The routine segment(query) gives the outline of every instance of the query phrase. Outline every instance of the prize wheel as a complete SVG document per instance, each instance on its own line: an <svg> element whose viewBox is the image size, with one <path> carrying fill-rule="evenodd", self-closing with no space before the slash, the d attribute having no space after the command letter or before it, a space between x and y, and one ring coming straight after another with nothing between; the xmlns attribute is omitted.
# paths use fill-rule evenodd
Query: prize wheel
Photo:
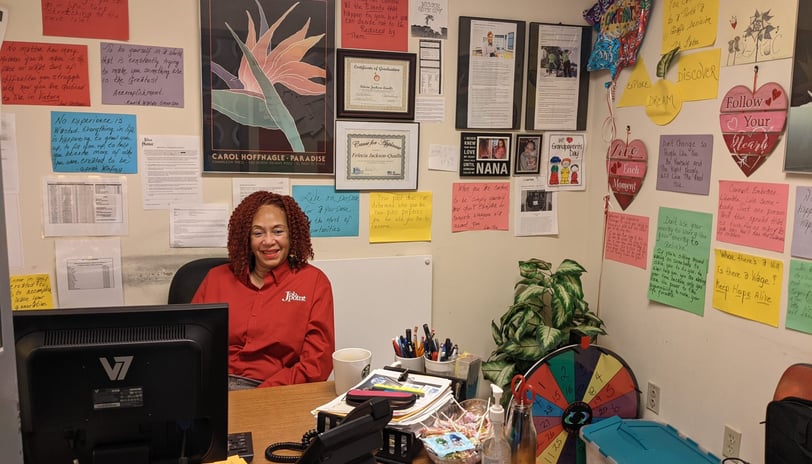
<svg viewBox="0 0 812 464"><path fill-rule="evenodd" d="M608 349L595 345L569 345L547 354L525 373L525 381L535 394L532 413L537 435L536 462L546 464L559 463L586 464L586 448L579 436L580 427L611 417L638 418L640 393L633 373L624 360Z"/></svg>

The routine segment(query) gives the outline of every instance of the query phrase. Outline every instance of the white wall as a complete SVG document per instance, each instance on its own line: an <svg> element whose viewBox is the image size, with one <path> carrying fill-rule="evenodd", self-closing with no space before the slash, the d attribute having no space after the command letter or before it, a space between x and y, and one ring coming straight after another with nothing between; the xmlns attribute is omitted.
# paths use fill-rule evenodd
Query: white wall
<svg viewBox="0 0 812 464"><path fill-rule="evenodd" d="M726 423L742 432L741 457L752 463L763 462L765 410L780 375L786 367L795 362L809 362L812 358L812 337L784 328L786 312L786 283L782 292L781 318L779 329L727 314L712 307L714 255L711 251L704 317L649 301L647 297L649 271L609 261L605 263L600 295L602 311L610 333L602 342L618 351L632 367L643 391L648 380L661 386L660 417L646 411L646 416L667 421L721 457L723 429ZM711 249L722 248L784 261L784 283L788 277L795 185L812 185L812 177L783 173L784 140L764 164L748 178L736 167L721 136L718 120L721 96L736 84L751 86L753 81L753 65L721 68L718 100L683 103L681 111L671 124L660 127L649 121L641 107L616 109L617 126L620 131L630 124L633 137L643 140L648 148L648 174L641 191L626 212L650 218L649 270L655 240L658 208L663 206L713 214L714 224L711 238L715 238L719 180L786 183L790 185L786 252L776 253L712 240ZM714 144L709 196L681 194L656 190L657 153L660 134L714 134ZM654 68L660 57L663 2L655 2L647 35L640 53L655 81ZM758 85L773 81L778 82L789 92L791 81L791 59L759 63ZM596 205L601 186L593 176L590 216L597 218L601 210ZM605 105L592 105L601 114L593 114L592 128L606 115ZM618 84L618 97L628 77L628 71L621 75ZM593 147L599 144L598 133L592 133ZM676 82L675 66L667 77ZM739 28L744 19L739 17Z"/></svg>
<svg viewBox="0 0 812 464"><path fill-rule="evenodd" d="M609 78L606 72L593 73L589 109L587 191L559 194L560 224L558 237L513 237L513 231L450 233L451 185L461 179L454 173L427 170L428 144L459 145L459 133L454 126L458 16L476 16L583 25L581 14L594 0L511 0L507 2L449 0L449 37L444 47L446 121L421 124L419 191L433 191L432 242L369 244L365 225L368 214L368 194L361 194L361 237L313 240L317 259L394 256L428 254L434 258L433 325L442 336L451 336L465 349L486 356L493 347L489 322L500 315L510 302L519 259L538 257L556 263L569 256L588 268L584 284L590 303L606 319L610 335L600 340L627 360L642 386L650 379L662 388L661 419L670 423L719 455L724 423L743 431L742 457L754 463L762 461L764 409L781 371L790 363L809 360L812 349L809 336L783 329L784 306L779 330L712 310L708 291L704 318L647 301L648 271L612 262L601 263L603 195L607 192L603 161L607 145L600 130L607 113L603 83ZM88 44L92 108L62 108L8 105L3 110L17 114L25 256L25 265L11 274L53 273L53 239L41 238L41 177L51 174L49 139L51 110L88 111L136 114L139 134L170 134L201 135L199 4L198 0L134 0L130 2L131 43L184 48L185 78L184 109L109 106L100 104L98 40L41 36L40 1L7 0L12 15L6 40ZM640 194L626 212L650 217L655 225L659 205L715 213L719 179L744 180L725 149L717 127L719 101L687 102L673 123L662 128L649 121L641 108L617 109L617 127L632 126L634 137L642 139L649 148L649 170L656 170L656 149L660 133L714 133L715 140L711 190L709 197L655 191L655 175L650 173ZM189 250L168 248L168 212L142 210L139 176L129 175L131 235L121 238L126 304L163 303L172 272L193 254L225 254L223 249ZM751 180L810 185L809 177L782 174L783 141L767 162L751 176ZM656 1L642 54L651 67L659 60L662 5ZM204 176L204 201L230 201L230 176ZM759 82L776 81L788 89L790 62L786 60L762 65ZM721 71L720 93L736 84L752 82L751 68L745 66ZM726 248L783 259L788 269L789 256L724 244ZM293 177L292 184L330 184L327 178ZM410 41L411 51L416 51L417 41ZM654 226L649 239L654 243Z"/></svg>

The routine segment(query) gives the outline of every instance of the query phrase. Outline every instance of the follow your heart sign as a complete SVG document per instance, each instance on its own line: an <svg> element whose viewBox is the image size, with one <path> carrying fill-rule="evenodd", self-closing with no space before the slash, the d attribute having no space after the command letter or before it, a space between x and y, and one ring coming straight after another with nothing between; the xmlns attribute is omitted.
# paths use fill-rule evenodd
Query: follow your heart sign
<svg viewBox="0 0 812 464"><path fill-rule="evenodd" d="M720 111L720 124L724 140L734 160L744 174L748 177L765 162L776 146L785 128L788 108L788 99L783 87L773 81L756 88L754 77L753 90L740 84L730 89L722 99Z"/></svg>

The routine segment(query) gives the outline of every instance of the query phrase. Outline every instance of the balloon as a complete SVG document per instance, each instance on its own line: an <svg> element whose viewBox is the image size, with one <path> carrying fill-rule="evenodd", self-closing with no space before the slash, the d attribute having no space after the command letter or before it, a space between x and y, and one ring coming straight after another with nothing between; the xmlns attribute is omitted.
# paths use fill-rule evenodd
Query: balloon
<svg viewBox="0 0 812 464"><path fill-rule="evenodd" d="M609 69L613 81L617 75L624 66L636 64L637 52L644 38L652 0L600 0L591 8L583 12L584 18L598 30L599 34L587 64L588 71L603 69Z"/></svg>

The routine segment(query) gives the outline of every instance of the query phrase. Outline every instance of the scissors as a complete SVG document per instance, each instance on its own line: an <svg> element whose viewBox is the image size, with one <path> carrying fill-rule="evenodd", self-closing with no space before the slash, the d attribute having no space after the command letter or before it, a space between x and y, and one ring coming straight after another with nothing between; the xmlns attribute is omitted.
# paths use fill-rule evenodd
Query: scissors
<svg viewBox="0 0 812 464"><path fill-rule="evenodd" d="M511 388L513 395L514 401L520 404L526 404L534 402L535 393L522 374L515 374L511 381ZM517 386L517 381L518 383L518 389Z"/></svg>

